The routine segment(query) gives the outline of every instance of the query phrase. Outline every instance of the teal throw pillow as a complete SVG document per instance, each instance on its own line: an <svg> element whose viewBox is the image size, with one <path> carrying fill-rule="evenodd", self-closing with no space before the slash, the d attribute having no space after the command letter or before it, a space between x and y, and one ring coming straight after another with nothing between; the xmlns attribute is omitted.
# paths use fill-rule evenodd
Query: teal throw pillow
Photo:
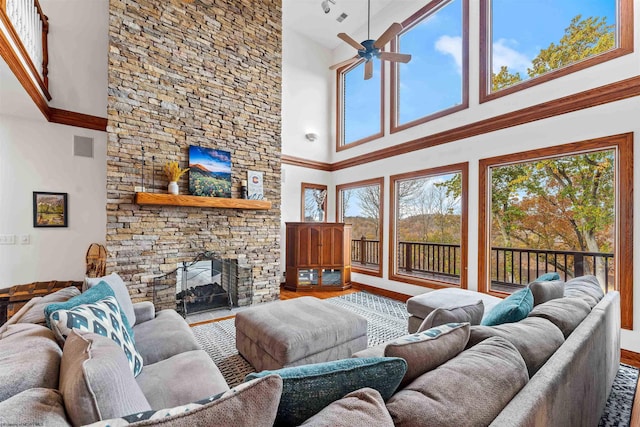
<svg viewBox="0 0 640 427"><path fill-rule="evenodd" d="M399 385L407 369L407 364L404 359L393 357L373 357L371 358L355 358L345 359L329 362L285 368L273 371L264 371L247 375L245 381L273 374L279 375L283 380L283 389L275 425L297 426L320 411L333 402L356 390L367 387L377 390L385 401L389 399Z"/></svg>
<svg viewBox="0 0 640 427"><path fill-rule="evenodd" d="M481 325L486 326L493 326L508 323L517 322L527 317L530 312L533 308L534 300L531 290L527 287L515 292L496 305L482 320Z"/></svg>
<svg viewBox="0 0 640 427"><path fill-rule="evenodd" d="M54 311L61 310L68 310L74 307L85 304L91 304L110 296L115 297L115 293L109 284L103 281L87 290L79 295L64 302L55 303L47 305L44 309L45 319L48 327L51 329L50 316ZM126 329L128 334L133 341L134 334L125 314L120 310L122 317L122 322Z"/></svg>
<svg viewBox="0 0 640 427"><path fill-rule="evenodd" d="M560 275L556 272L550 272L542 275L538 277L535 281L536 282L551 281L560 280Z"/></svg>
<svg viewBox="0 0 640 427"><path fill-rule="evenodd" d="M126 357L133 375L137 376L142 370L143 362L141 355L136 350L134 341L128 333L124 324L126 320L118 303L115 296L109 296L94 303L78 305L70 309L62 309L54 311L50 316L51 328L59 340L64 342L73 329L91 332L109 338L121 347Z"/></svg>

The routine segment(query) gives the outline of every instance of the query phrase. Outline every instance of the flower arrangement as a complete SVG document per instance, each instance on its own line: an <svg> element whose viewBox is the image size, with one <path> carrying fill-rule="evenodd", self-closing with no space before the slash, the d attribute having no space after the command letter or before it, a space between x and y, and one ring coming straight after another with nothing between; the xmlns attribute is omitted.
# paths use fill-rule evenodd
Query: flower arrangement
<svg viewBox="0 0 640 427"><path fill-rule="evenodd" d="M189 170L189 168L181 169L180 168L177 161L170 161L165 164L164 169L165 174L170 182L175 182L185 173Z"/></svg>

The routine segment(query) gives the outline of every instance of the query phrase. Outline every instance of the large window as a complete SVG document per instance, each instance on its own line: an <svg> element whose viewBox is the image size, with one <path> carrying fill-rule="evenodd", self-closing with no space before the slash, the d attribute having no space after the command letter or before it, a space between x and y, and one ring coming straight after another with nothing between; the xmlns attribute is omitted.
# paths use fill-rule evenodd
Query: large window
<svg viewBox="0 0 640 427"><path fill-rule="evenodd" d="M352 264L352 271L382 277L382 240L384 185L383 177L369 180L344 184L336 186L337 204L337 220L352 225L351 260Z"/></svg>
<svg viewBox="0 0 640 427"><path fill-rule="evenodd" d="M557 272L564 281L583 275L596 275L604 291L620 290L622 294L623 326L629 327L632 318L624 309L630 309L631 270L632 266L631 249L632 139L630 134L482 160L480 165L481 199L479 289L498 295L505 295L522 288L544 273Z"/></svg>
<svg viewBox="0 0 640 427"><path fill-rule="evenodd" d="M392 44L392 50L413 55L411 61L405 64L399 63L391 65L393 86L391 105L392 116L391 131L393 132L466 108L468 104L468 87L467 83L468 63L468 0L437 0L429 3L415 14L403 22L404 29Z"/></svg>
<svg viewBox="0 0 640 427"><path fill-rule="evenodd" d="M633 29L631 7L632 0L609 0L587 1L565 0L544 1L534 0L481 0L481 30L484 35L481 39L481 101L515 91L596 64L632 51Z"/></svg>
<svg viewBox="0 0 640 427"><path fill-rule="evenodd" d="M467 219L467 189L468 163L462 163L443 167L392 176L390 180L392 209L390 253L393 261L390 266L390 278L398 281L435 288L449 286L467 287Z"/></svg>
<svg viewBox="0 0 640 427"><path fill-rule="evenodd" d="M364 61L343 69L338 69L338 89L337 148L338 152L344 146L354 146L383 136L383 84L384 78L380 60L373 58L374 70L373 78L364 80Z"/></svg>

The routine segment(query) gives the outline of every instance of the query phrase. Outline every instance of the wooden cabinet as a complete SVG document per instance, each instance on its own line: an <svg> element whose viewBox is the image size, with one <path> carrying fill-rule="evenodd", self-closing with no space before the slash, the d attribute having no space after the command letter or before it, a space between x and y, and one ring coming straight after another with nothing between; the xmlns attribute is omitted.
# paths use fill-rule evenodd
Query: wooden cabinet
<svg viewBox="0 0 640 427"><path fill-rule="evenodd" d="M351 287L351 255L350 251L351 239L351 226L343 223L286 223L286 281L285 288L289 290L343 290Z"/></svg>

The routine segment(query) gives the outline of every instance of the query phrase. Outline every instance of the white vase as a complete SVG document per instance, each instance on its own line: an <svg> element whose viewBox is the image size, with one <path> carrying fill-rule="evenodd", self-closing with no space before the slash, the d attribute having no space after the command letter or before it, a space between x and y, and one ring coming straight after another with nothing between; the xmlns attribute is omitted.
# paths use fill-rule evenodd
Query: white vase
<svg viewBox="0 0 640 427"><path fill-rule="evenodd" d="M179 193L179 188L177 182L173 181L168 183L168 192L169 194L178 195Z"/></svg>

